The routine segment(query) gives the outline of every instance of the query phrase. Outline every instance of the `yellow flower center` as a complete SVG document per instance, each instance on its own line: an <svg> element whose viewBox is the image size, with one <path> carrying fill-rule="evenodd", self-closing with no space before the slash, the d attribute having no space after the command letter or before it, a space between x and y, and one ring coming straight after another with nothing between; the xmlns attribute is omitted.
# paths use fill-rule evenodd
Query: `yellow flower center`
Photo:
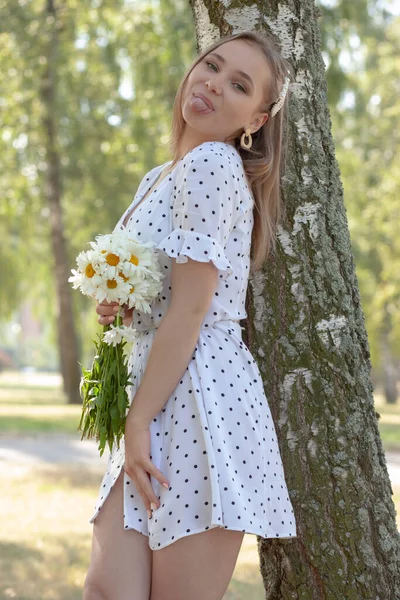
<svg viewBox="0 0 400 600"><path fill-rule="evenodd" d="M135 287L133 286L131 286L129 294L133 293L135 289Z"/></svg>
<svg viewBox="0 0 400 600"><path fill-rule="evenodd" d="M118 256L112 253L108 253L106 257L106 261L109 265L114 266L115 266L119 263L120 259Z"/></svg>
<svg viewBox="0 0 400 600"><path fill-rule="evenodd" d="M130 258L130 259L129 263L130 262L136 266L137 266L139 261L138 262L138 258L134 255L132 254Z"/></svg>
<svg viewBox="0 0 400 600"><path fill-rule="evenodd" d="M101 253L104 254L108 251L105 250L102 250Z"/></svg>
<svg viewBox="0 0 400 600"><path fill-rule="evenodd" d="M117 281L114 279L107 281L107 287L110 289L115 289L117 286Z"/></svg>
<svg viewBox="0 0 400 600"><path fill-rule="evenodd" d="M95 271L92 265L92 264L89 263L85 268L85 273L86 277L91 278L95 275Z"/></svg>
<svg viewBox="0 0 400 600"><path fill-rule="evenodd" d="M119 275L126 283L129 279L129 277L126 277L124 274L120 273L119 274Z"/></svg>

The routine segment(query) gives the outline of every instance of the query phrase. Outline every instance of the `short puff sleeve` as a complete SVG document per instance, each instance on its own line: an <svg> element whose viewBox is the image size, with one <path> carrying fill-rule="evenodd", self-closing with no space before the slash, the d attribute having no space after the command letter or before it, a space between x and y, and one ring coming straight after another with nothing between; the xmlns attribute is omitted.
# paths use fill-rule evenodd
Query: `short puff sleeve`
<svg viewBox="0 0 400 600"><path fill-rule="evenodd" d="M176 260L177 264L187 262L188 258L202 262L212 261L226 279L233 271L231 263L225 251L227 241L239 214L239 189L232 162L228 155L206 150L202 152L195 148L196 155L191 159L190 154L183 159L183 164L179 165L173 192L172 221L172 232L160 241L157 248Z"/></svg>

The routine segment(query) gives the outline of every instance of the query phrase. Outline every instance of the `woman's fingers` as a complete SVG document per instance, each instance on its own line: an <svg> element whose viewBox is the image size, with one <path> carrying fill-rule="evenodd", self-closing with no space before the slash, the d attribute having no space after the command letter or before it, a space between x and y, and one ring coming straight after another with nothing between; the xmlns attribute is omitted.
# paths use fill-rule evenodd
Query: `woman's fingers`
<svg viewBox="0 0 400 600"><path fill-rule="evenodd" d="M115 303L105 303L104 301L101 303L97 303L96 308L96 312L100 315L109 315L114 314L116 313L119 307L118 303L114 302Z"/></svg>
<svg viewBox="0 0 400 600"><path fill-rule="evenodd" d="M96 305L96 312L101 316L98 318L98 322L103 325L107 325L111 323L115 320L115 316L117 315L119 310L121 316L124 316L124 309L116 302L109 303L105 301Z"/></svg>
<svg viewBox="0 0 400 600"><path fill-rule="evenodd" d="M107 325L113 323L115 320L115 316L109 316L105 315L107 316L101 316L98 318L98 322L102 325Z"/></svg>
<svg viewBox="0 0 400 600"><path fill-rule="evenodd" d="M137 470L135 475L128 474L131 478L137 490L141 497L143 503L148 513L149 518L153 517L151 511L156 509L160 506L158 500L153 491L149 477L145 474L145 471L143 476L139 477ZM150 489L151 493L148 493Z"/></svg>
<svg viewBox="0 0 400 600"><path fill-rule="evenodd" d="M107 324L114 321L119 309L119 314L122 318L122 323L126 326L130 326L132 322L133 307L129 308L127 304L118 305L119 304L115 303L103 306L98 304L99 309L97 310L98 314L104 316L105 320L103 321L97 320L103 324Z"/></svg>
<svg viewBox="0 0 400 600"><path fill-rule="evenodd" d="M150 479L148 475L144 470L141 469L136 471L136 474L139 484L143 491L146 497L147 504L145 503L147 509L149 509L153 503L159 509L159 501L152 487Z"/></svg>
<svg viewBox="0 0 400 600"><path fill-rule="evenodd" d="M127 472L128 475L132 480L138 492L147 511L151 511L151 502L148 497L141 485L136 475L132 475L128 473Z"/></svg>
<svg viewBox="0 0 400 600"><path fill-rule="evenodd" d="M148 466L147 467L147 471L165 487L168 488L170 487L166 478L163 474L153 463L149 462Z"/></svg>
<svg viewBox="0 0 400 600"><path fill-rule="evenodd" d="M169 488L168 482L162 472L157 469L154 464L150 462L145 469L136 466L134 472L132 468L132 474L128 472L125 467L125 471L134 482L141 496L146 509L150 509L152 502L159 509L159 501L155 493L151 484L151 475L157 479L164 487Z"/></svg>
<svg viewBox="0 0 400 600"><path fill-rule="evenodd" d="M132 315L134 308L129 308L127 304L120 305L116 302L107 302L105 299L104 301L96 305L96 311L99 315L98 322L102 325L108 325L114 322L118 312L122 318L123 325L128 326L132 323Z"/></svg>

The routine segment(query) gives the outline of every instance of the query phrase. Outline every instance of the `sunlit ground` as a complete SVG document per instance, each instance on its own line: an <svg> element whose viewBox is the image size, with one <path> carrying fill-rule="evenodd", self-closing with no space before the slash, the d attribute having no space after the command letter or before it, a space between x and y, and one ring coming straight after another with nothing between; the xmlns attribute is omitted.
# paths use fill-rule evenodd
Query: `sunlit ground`
<svg viewBox="0 0 400 600"><path fill-rule="evenodd" d="M14 467L11 471L4 466L0 468L0 487L9 491L2 498L0 556L0 598L14 598L20 600L81 600L84 579L89 563L92 526L88 523L98 491L102 473L79 468L53 466L44 468ZM256 536L246 535L229 589L225 600L262 600L264 596L258 564Z"/></svg>
<svg viewBox="0 0 400 600"><path fill-rule="evenodd" d="M88 522L97 494L103 471L68 465L22 466L13 465L10 470L10 463L0 461L0 484L2 491L0 522L0 598L23 600L81 600L84 579L89 565L92 526ZM32 374L25 377L0 374L0 436L35 434L74 433L81 407L65 405L61 391L55 387L60 382L51 375L39 379ZM264 600L264 594L259 567L256 536L246 535L225 600ZM379 425L385 447L400 451L400 406L388 407L381 404L381 397L375 397L376 410L381 414ZM400 530L400 487L394 487L394 500L397 513L397 525Z"/></svg>

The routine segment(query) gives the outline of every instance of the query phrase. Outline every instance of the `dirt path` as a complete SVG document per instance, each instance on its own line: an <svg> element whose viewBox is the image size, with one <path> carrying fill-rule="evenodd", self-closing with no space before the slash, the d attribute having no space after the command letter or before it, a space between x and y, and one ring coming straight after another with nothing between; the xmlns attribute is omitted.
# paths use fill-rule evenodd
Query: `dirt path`
<svg viewBox="0 0 400 600"><path fill-rule="evenodd" d="M48 464L82 464L94 470L104 470L107 464L108 456L107 451L100 457L97 448L97 442L86 440L81 441L79 437L55 434L36 436L0 436L0 465L21 464L43 465ZM400 453L387 451L385 454L390 478L393 486L400 486Z"/></svg>
<svg viewBox="0 0 400 600"><path fill-rule="evenodd" d="M104 470L107 464L108 454L106 450L101 458L97 448L97 442L90 440L80 440L80 438L75 436L55 434L48 434L37 436L8 436L4 435L0 436L0 464L22 464L42 465L51 464L81 464L94 470Z"/></svg>

